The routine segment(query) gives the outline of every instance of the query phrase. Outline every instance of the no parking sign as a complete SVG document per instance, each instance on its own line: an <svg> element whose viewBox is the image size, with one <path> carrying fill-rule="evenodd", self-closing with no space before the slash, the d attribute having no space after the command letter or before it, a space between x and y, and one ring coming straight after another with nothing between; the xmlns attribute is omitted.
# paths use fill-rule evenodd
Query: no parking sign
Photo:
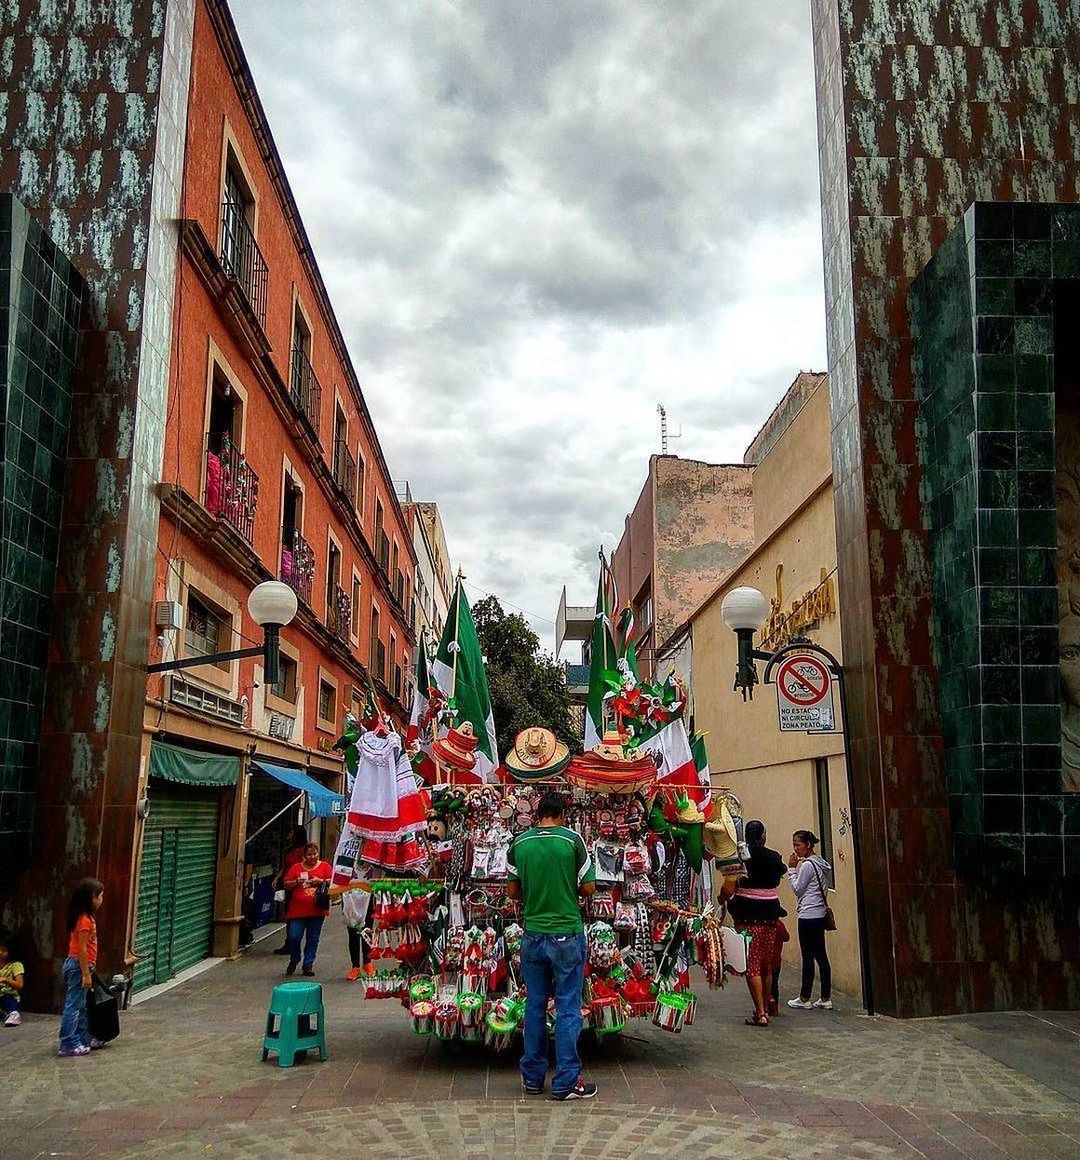
<svg viewBox="0 0 1080 1160"><path fill-rule="evenodd" d="M810 654L791 654L778 667L776 678L779 727L780 731L822 732L835 731L836 727L831 676L826 662Z"/></svg>

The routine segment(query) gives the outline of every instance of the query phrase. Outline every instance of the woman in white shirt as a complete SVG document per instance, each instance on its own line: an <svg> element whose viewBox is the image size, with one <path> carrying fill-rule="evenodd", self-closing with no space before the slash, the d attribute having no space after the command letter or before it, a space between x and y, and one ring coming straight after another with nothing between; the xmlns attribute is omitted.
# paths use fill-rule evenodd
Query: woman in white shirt
<svg viewBox="0 0 1080 1160"><path fill-rule="evenodd" d="M832 1009L831 992L831 969L826 948L827 876L831 870L830 864L813 850L819 839L809 830L798 830L792 836L793 851L788 860L788 878L797 900L798 935L802 959L802 972L800 996L787 1002L790 1008L806 1010L815 1009ZM820 999L811 1001L816 965L820 976Z"/></svg>

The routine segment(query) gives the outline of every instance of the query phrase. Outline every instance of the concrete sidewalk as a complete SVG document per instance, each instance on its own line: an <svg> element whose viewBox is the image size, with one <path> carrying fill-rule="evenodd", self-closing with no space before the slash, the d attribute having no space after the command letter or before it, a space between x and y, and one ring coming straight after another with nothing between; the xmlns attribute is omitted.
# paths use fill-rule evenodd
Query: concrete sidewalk
<svg viewBox="0 0 1080 1160"><path fill-rule="evenodd" d="M0 1029L0 1155L9 1160L43 1156L240 1156L365 1154L417 1157L561 1156L565 1157L730 1156L779 1160L789 1157L1077 1157L1080 1153L1080 1016L1015 1014L910 1022L866 1018L841 1001L835 1013L786 1011L766 1029L742 1024L750 1004L741 979L702 999L696 1024L675 1036L641 1022L620 1039L603 1041L586 1059L587 1074L600 1085L600 1096L589 1104L563 1105L521 1095L515 1059L413 1037L404 1011L392 1001L363 1001L361 985L346 982L345 930L336 914L328 922L318 968L325 992L330 1059L285 1069L261 1061L262 1028L270 989L282 976L283 960L270 954L275 938L129 1011L117 1043L84 1059L56 1058L56 1019L29 1015L21 1029Z"/></svg>

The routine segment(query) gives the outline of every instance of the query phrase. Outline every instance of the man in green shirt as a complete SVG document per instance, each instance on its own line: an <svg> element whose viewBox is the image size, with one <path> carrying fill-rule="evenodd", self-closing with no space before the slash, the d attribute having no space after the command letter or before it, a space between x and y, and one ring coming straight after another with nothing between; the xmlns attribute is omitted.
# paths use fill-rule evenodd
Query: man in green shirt
<svg viewBox="0 0 1080 1160"><path fill-rule="evenodd" d="M548 997L554 995L556 1014L556 1066L552 1082L552 1098L561 1101L593 1098L598 1088L582 1080L577 1045L582 1025L581 1002L586 944L578 900L595 892L595 871L582 837L565 826L566 803L558 794L546 793L538 805L537 825L517 837L509 847L508 890L511 897L523 899L525 932L521 944L521 964L526 993L523 1055L519 1065L526 1095L542 1093L548 1065L546 1014Z"/></svg>

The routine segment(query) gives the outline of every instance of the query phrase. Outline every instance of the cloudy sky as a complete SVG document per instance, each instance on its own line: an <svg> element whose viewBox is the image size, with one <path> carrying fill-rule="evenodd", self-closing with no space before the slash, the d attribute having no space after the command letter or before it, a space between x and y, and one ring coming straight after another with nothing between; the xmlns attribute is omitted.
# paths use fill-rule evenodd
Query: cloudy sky
<svg viewBox="0 0 1080 1160"><path fill-rule="evenodd" d="M347 0L231 0L245 50L395 477L409 480L414 496L440 502L452 556L471 584L527 611L549 648L556 605L564 582L571 602L592 603L597 545L615 546L659 444L658 401L667 407L675 454L716 462L735 461L798 370L825 367L825 344L809 0Z"/></svg>

